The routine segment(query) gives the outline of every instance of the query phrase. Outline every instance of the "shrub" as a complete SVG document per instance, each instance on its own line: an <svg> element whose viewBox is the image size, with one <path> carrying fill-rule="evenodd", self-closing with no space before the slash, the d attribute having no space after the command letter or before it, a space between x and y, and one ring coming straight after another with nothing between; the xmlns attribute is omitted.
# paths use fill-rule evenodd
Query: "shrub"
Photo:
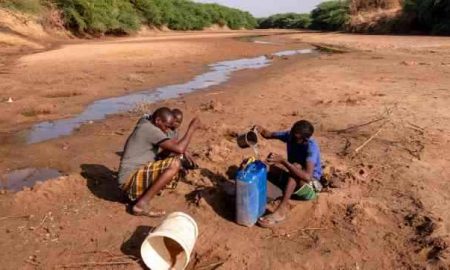
<svg viewBox="0 0 450 270"><path fill-rule="evenodd" d="M123 0L97 0L93 1L87 0L56 0L58 5L63 11L66 27L77 33L82 34L86 33L93 34L100 34L111 33L120 34L129 33L139 28L140 24L137 12L129 1Z"/></svg>
<svg viewBox="0 0 450 270"><path fill-rule="evenodd" d="M273 15L267 18L262 18L258 20L258 28L263 29L273 28L290 29L301 29L308 28L311 23L311 18L309 14L283 13L285 14L279 14Z"/></svg>
<svg viewBox="0 0 450 270"><path fill-rule="evenodd" d="M42 9L41 1L39 0L0 0L0 7L2 7L16 10L29 13L39 13Z"/></svg>
<svg viewBox="0 0 450 270"><path fill-rule="evenodd" d="M331 30L333 31L342 29L348 21L350 17L349 12L349 2L347 1L334 0L321 3L311 12L311 20L312 18L311 28L315 29L324 30Z"/></svg>
<svg viewBox="0 0 450 270"><path fill-rule="evenodd" d="M415 17L415 25L419 30L428 31L434 34L450 34L450 1L446 0L408 0L404 2L404 11Z"/></svg>
<svg viewBox="0 0 450 270"><path fill-rule="evenodd" d="M230 8L216 4L205 4L197 3L187 0L135 0L133 2L144 22L150 25L161 26L166 25L173 30L200 30L213 24L217 24L221 26L227 26L233 29L246 28L254 28L256 25L256 19L247 12Z"/></svg>
<svg viewBox="0 0 450 270"><path fill-rule="evenodd" d="M162 14L160 8L154 0L135 0L134 3L135 7L137 10L142 19L142 20L145 24L158 27L162 25L163 23L162 18L163 20Z"/></svg>
<svg viewBox="0 0 450 270"><path fill-rule="evenodd" d="M200 30L213 24L218 24L222 26L227 26L232 29L249 28L254 28L257 24L256 20L250 13L216 4L206 4L198 3L188 0L0 0L0 6L13 9L24 10L38 12L43 5L52 9L55 3L64 16L65 27L78 34L87 34L98 35L111 33L116 34L122 34L129 33L138 29L142 23L152 26L160 27L164 25L173 30Z"/></svg>

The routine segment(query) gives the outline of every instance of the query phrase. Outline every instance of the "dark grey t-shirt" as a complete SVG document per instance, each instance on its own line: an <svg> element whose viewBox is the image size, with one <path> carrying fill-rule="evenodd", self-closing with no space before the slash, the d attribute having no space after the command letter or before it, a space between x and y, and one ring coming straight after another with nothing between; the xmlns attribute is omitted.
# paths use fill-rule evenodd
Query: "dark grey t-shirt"
<svg viewBox="0 0 450 270"><path fill-rule="evenodd" d="M146 165L150 162L153 162L160 149L159 148L160 143L170 138L164 132L149 121L147 117L142 117L138 122L135 128L125 144L124 151L121 161L119 171L119 184L125 183L132 174L138 169Z"/></svg>

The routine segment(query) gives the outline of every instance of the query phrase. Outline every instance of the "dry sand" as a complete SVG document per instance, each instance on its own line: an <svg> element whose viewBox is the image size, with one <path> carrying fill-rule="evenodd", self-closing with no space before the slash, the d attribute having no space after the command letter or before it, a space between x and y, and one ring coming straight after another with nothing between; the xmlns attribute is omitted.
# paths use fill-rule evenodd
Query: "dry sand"
<svg viewBox="0 0 450 270"><path fill-rule="evenodd" d="M341 54L324 54L318 57L293 56L286 59L276 59L272 66L256 71L244 71L235 75L229 83L211 89L162 103L185 110L187 120L199 115L205 127L196 134L191 150L197 157L201 169L190 174L174 193L167 193L154 200L155 206L190 213L199 224L200 235L190 269L217 264L222 269L449 269L447 242L450 230L449 142L450 39L446 38L361 36L356 35L305 33L267 38L294 46L296 41L333 44L350 48L352 52ZM70 176L40 184L31 190L0 196L0 217L0 234L1 262L4 269L52 269L73 263L123 261L131 264L111 267L111 269L142 269L130 256L139 256L139 245L152 226L156 226L161 220L130 216L126 212L111 173L117 170L120 150L141 113L124 113L81 128L74 135L34 145L6 144L1 146L1 168L51 167L63 170ZM55 108L55 117L80 111L87 102L109 94L120 95L125 89L145 88L184 79L203 70L205 63L222 59L251 55L279 49L273 45L264 47L229 39L165 40L143 45L119 41L108 41L104 44L78 44L88 59L76 59L69 49L21 58L11 69L11 74L2 75L15 89L14 93L23 104L44 104L45 94L60 91L64 85L83 92L81 96L58 98L68 104ZM286 129L298 119L309 119L316 127L316 138L320 145L326 170L333 169L342 186L323 193L314 202L294 202L288 221L274 229L246 228L234 224L234 201L226 192L235 166L252 152L238 150L232 135L258 123L273 130ZM25 120L17 115L20 110L1 106L5 130L15 123L24 125L38 119ZM262 157L271 152L284 153L284 146L276 142L263 142L261 146ZM146 54L152 51L166 53L164 48L172 48L171 53L147 67ZM147 72L142 82L132 82L116 76L138 73L141 69ZM331 131L369 122L380 117L387 117L382 121L338 133ZM383 126L374 139L356 154L356 149ZM95 52L99 56L91 65L89 60ZM167 61L173 55L185 60ZM125 53L122 46L133 47Z"/></svg>

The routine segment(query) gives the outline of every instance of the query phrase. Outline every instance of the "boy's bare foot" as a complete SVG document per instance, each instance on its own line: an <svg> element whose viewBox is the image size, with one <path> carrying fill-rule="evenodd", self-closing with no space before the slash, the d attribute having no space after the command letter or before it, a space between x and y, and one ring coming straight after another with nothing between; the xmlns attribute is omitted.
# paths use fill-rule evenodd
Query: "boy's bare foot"
<svg viewBox="0 0 450 270"><path fill-rule="evenodd" d="M258 221L258 224L262 227L266 228L270 228L275 226L281 223L286 219L286 215L281 213L279 212L281 211L277 211L273 213L260 218Z"/></svg>

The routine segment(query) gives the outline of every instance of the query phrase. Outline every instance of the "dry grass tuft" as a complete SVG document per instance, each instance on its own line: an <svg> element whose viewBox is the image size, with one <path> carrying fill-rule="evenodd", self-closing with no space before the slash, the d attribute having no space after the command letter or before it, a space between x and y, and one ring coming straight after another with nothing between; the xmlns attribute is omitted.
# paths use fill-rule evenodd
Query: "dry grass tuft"
<svg viewBox="0 0 450 270"><path fill-rule="evenodd" d="M53 98L70 97L78 96L82 95L81 92L75 91L59 91L55 92L52 92L45 95L44 96L44 97L49 98Z"/></svg>
<svg viewBox="0 0 450 270"><path fill-rule="evenodd" d="M50 106L40 106L42 107L31 108L27 108L23 110L22 110L21 114L26 117L33 117L41 115L48 115L53 113L53 108Z"/></svg>

